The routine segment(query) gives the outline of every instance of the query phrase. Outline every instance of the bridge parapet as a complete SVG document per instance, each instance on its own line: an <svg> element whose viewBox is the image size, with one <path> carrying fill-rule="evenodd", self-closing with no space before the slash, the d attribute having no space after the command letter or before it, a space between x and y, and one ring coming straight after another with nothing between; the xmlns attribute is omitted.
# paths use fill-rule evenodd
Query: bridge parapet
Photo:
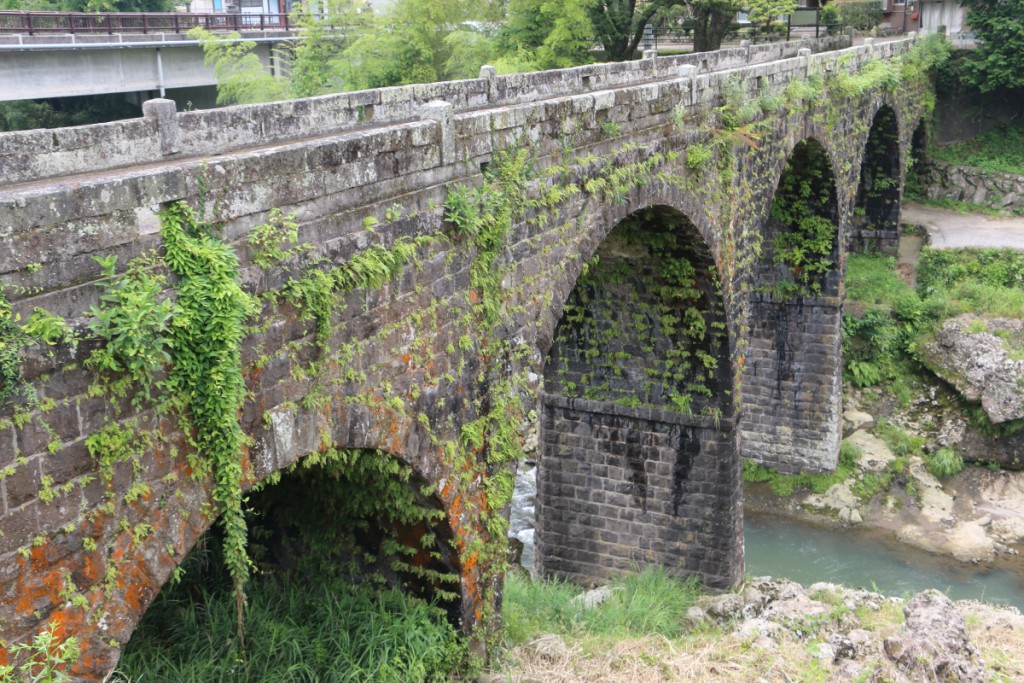
<svg viewBox="0 0 1024 683"><path fill-rule="evenodd" d="M254 147L383 126L416 119L423 104L439 99L451 103L459 113L477 108L518 105L552 97L573 96L677 78L681 67L692 66L705 73L742 68L749 65L794 58L802 47L825 51L849 46L849 37L841 36L804 41L725 49L720 51L504 76L377 89L265 104L247 105L178 114L178 124L185 143L181 157L212 156ZM166 158L159 151L159 131L137 120L50 131L28 131L0 134L0 177L10 184L162 161Z"/></svg>

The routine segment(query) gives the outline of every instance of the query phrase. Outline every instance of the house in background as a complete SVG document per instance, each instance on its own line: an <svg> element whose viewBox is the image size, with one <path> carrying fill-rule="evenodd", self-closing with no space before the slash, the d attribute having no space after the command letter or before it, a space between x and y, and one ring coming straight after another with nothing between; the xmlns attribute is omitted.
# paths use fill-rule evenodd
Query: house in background
<svg viewBox="0 0 1024 683"><path fill-rule="evenodd" d="M189 12L202 14L224 12L239 12L243 14L264 14L271 15L286 14L291 10L292 0L192 0L189 6Z"/></svg>
<svg viewBox="0 0 1024 683"><path fill-rule="evenodd" d="M952 37L962 33L968 29L965 17L966 12L957 0L920 0L921 25L927 32L934 32L939 26L946 26L947 34Z"/></svg>

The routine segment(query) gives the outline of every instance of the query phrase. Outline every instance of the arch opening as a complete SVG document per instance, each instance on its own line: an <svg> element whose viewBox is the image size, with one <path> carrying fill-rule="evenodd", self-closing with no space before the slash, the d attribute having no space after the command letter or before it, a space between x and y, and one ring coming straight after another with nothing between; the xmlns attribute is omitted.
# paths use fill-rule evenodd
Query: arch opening
<svg viewBox="0 0 1024 683"><path fill-rule="evenodd" d="M898 246L898 235L900 207L900 158L899 129L894 111L888 106L882 106L875 115L867 139L861 165L857 196L848 244L851 251L894 254Z"/></svg>
<svg viewBox="0 0 1024 683"><path fill-rule="evenodd" d="M836 182L828 156L818 141L809 138L797 144L785 164L765 223L762 257L756 276L761 285L750 297L750 343L746 352L743 380L741 437L742 457L784 473L828 471L836 467L840 439L841 371L841 254L839 240L839 211Z"/></svg>
<svg viewBox="0 0 1024 683"><path fill-rule="evenodd" d="M543 573L583 582L603 579L647 565L661 565L677 575L698 574L708 585L731 586L742 577L742 542L738 468L732 424L731 371L726 317L714 260L698 230L684 215L666 206L656 206L630 214L609 233L585 268L567 300L545 363L541 406L536 540L538 569Z"/></svg>
<svg viewBox="0 0 1024 683"><path fill-rule="evenodd" d="M924 195L924 187L927 183L928 175L928 161L927 157L928 139L928 131L926 121L920 120L911 137L910 153L907 163L906 176L904 186L904 196L910 199Z"/></svg>
<svg viewBox="0 0 1024 683"><path fill-rule="evenodd" d="M765 232L765 263L771 271L762 281L773 283L774 295L779 299L810 296L836 296L839 289L839 248L838 241L839 211L835 178L827 153L815 139L807 139L797 144L787 160L773 197Z"/></svg>
<svg viewBox="0 0 1024 683"><path fill-rule="evenodd" d="M459 665L466 647L458 635L461 613L460 562L442 503L423 478L405 463L381 451L363 449L331 450L306 457L283 474L273 475L249 493L246 513L253 570L248 587L245 625L247 666L265 679L285 680L300 670L312 680L329 680L332 671L365 672L368 681L377 667L392 667L396 677L404 670L449 673ZM153 677L166 680L220 680L239 667L233 586L220 555L223 535L216 524L198 542L180 566L182 580L167 582L141 619L123 654L117 671L128 680ZM411 630L417 633L416 640L405 637Z"/></svg>

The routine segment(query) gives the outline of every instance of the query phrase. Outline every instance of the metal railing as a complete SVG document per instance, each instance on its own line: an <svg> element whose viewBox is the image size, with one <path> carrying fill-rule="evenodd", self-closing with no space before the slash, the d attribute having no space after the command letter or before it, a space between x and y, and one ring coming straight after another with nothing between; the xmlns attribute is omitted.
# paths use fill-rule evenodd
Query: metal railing
<svg viewBox="0 0 1024 683"><path fill-rule="evenodd" d="M295 26L287 14L254 14L232 13L195 14L183 13L105 13L0 11L0 34L109 34L183 33L197 26L212 31L287 30Z"/></svg>

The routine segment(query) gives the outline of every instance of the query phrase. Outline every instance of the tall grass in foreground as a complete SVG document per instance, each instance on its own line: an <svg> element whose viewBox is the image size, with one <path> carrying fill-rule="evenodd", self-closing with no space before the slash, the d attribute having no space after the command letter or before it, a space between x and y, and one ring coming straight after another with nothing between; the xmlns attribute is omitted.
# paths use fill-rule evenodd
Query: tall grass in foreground
<svg viewBox="0 0 1024 683"><path fill-rule="evenodd" d="M235 642L235 615L232 594L192 584L191 591L172 591L159 597L124 651L114 682L200 683L375 682L448 681L466 662L466 648L439 608L395 590L383 590L336 581L309 586L265 576L253 582L249 591L246 620L247 662L242 663Z"/></svg>
<svg viewBox="0 0 1024 683"><path fill-rule="evenodd" d="M506 642L511 645L524 643L542 634L579 635L615 638L659 635L674 639L682 635L686 621L686 613L700 595L699 582L694 578L683 580L672 577L662 568L648 568L639 573L617 579L611 583L612 595L601 605L587 610L573 599L584 592L581 588L557 581L533 581L518 574L509 574L506 578L504 598L504 633Z"/></svg>

